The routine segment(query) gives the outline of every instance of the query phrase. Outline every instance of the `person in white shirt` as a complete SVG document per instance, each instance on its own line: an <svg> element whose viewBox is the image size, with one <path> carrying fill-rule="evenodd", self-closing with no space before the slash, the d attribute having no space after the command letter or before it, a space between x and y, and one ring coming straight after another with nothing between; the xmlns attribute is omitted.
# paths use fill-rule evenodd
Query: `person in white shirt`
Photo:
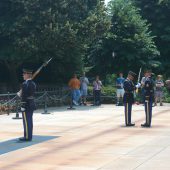
<svg viewBox="0 0 170 170"><path fill-rule="evenodd" d="M86 100L87 96L88 88L89 81L85 74L85 72L84 72L82 77L80 79L80 85L81 99L81 103L79 104L82 104L87 105Z"/></svg>

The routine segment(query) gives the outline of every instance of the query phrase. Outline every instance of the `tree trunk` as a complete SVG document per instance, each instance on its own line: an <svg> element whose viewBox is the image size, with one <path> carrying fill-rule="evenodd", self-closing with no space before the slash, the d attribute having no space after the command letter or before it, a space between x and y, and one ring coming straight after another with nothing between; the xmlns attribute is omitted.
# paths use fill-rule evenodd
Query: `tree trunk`
<svg viewBox="0 0 170 170"><path fill-rule="evenodd" d="M9 74L9 91L12 92L16 92L19 88L19 83L17 73L16 69L17 71L18 64L17 64L13 62L9 62L5 61L5 65L7 66Z"/></svg>

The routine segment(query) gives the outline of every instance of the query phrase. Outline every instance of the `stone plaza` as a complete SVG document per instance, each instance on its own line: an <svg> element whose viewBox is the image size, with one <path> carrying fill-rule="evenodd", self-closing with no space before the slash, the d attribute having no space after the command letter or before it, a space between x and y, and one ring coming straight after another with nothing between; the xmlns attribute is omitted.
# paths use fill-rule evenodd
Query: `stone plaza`
<svg viewBox="0 0 170 170"><path fill-rule="evenodd" d="M106 105L101 105L100 107L92 106L79 106L74 110L67 110L67 107L48 108L49 114L41 114L44 110L37 110L34 115L34 133L33 141L27 142L19 143L17 139L23 136L23 130L22 119L16 120L12 119L15 115L15 113L8 115L0 115L0 170L147 170L170 170L170 105L166 104L162 106L153 107L153 111L152 128L142 128L141 125L145 120L144 106L140 105L133 105L132 121L137 125L134 127L125 127L124 122L124 106Z"/></svg>

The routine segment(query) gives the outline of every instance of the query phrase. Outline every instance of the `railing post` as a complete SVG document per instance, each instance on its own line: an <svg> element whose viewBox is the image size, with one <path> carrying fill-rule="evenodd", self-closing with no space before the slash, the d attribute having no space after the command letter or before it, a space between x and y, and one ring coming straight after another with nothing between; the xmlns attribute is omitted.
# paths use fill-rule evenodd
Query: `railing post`
<svg viewBox="0 0 170 170"><path fill-rule="evenodd" d="M10 112L9 109L10 106L8 102L7 105L7 114L8 116ZM8 91L7 96L7 101L11 100L10 99L10 94L9 96L10 93Z"/></svg>
<svg viewBox="0 0 170 170"><path fill-rule="evenodd" d="M47 109L47 91L45 91L44 96L44 112L41 114L50 114Z"/></svg>
<svg viewBox="0 0 170 170"><path fill-rule="evenodd" d="M16 104L16 116L11 119L22 119L22 117L19 117L19 103L17 99Z"/></svg>

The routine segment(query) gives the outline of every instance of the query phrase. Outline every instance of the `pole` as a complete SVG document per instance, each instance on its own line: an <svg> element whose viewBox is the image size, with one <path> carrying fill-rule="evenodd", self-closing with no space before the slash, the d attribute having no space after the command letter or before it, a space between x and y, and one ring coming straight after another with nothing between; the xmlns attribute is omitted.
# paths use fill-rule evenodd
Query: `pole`
<svg viewBox="0 0 170 170"><path fill-rule="evenodd" d="M22 117L19 117L19 104L17 100L16 103L16 116L11 119L22 119Z"/></svg>

